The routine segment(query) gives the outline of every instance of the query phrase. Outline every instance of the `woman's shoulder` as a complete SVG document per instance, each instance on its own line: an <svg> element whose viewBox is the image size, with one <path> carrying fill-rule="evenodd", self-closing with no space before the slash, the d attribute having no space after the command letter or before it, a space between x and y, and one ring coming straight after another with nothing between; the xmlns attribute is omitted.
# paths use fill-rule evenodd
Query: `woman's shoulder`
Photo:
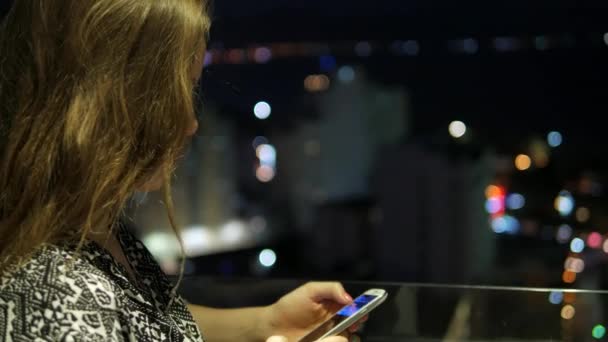
<svg viewBox="0 0 608 342"><path fill-rule="evenodd" d="M113 290L107 274L97 268L89 259L90 252L86 248L78 252L72 247L46 246L41 248L26 261L18 266L10 268L0 275L0 294L10 290L21 291L56 289L63 287L84 287L94 283L99 285L97 290L108 291Z"/></svg>
<svg viewBox="0 0 608 342"><path fill-rule="evenodd" d="M86 258L70 249L53 246L48 246L35 253L28 261L0 275L0 336L6 336L12 332L16 336L36 337L43 336L62 339L66 337L78 339L80 333L88 338L98 336L100 340L121 341L118 321L120 314L116 293L116 287L108 276L92 265Z"/></svg>

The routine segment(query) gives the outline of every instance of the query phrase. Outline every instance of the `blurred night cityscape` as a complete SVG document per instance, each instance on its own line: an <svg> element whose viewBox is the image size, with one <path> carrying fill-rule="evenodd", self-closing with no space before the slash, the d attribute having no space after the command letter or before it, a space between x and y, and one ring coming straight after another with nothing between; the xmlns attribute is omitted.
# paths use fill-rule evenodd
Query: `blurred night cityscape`
<svg viewBox="0 0 608 342"><path fill-rule="evenodd" d="M174 192L188 258L187 273L202 275L398 281L608 289L608 218L606 132L608 62L608 7L600 2L548 1L503 3L428 1L263 1L225 0L214 3L213 24L201 87L201 128L176 175ZM131 216L140 235L168 272L175 272L180 248L172 237L157 194L135 199Z"/></svg>

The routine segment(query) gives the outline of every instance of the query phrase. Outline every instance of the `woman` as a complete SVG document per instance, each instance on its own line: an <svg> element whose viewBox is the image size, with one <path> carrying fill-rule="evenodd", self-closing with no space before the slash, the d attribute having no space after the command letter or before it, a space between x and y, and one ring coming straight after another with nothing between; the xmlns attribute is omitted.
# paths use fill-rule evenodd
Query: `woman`
<svg viewBox="0 0 608 342"><path fill-rule="evenodd" d="M339 283L312 283L299 288L268 307L222 310L186 304L175 292L146 249L118 221L125 203L136 191L163 190L169 219L175 231L169 181L171 173L187 142L197 129L192 91L201 73L205 48L204 39L210 24L204 4L198 0L16 0L2 24L0 34L0 298L0 341L201 341L204 334L209 341L255 341L279 334L293 340L303 335L351 300ZM326 340L338 341L342 336Z"/></svg>

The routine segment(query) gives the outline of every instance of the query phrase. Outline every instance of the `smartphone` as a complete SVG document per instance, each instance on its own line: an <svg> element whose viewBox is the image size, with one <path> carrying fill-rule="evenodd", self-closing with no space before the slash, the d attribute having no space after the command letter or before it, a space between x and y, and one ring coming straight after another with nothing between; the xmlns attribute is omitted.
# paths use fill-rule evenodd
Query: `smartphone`
<svg viewBox="0 0 608 342"><path fill-rule="evenodd" d="M312 342L324 338L340 334L362 318L386 300L387 296L387 292L382 289L369 289L361 295L354 299L352 304L344 307L327 321L323 323L311 332L299 340L299 342Z"/></svg>

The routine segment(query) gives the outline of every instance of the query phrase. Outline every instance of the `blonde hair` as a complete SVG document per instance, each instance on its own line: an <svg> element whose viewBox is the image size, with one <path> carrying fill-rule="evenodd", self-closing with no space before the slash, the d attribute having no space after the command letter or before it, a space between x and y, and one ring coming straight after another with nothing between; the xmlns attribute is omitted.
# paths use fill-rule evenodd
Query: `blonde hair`
<svg viewBox="0 0 608 342"><path fill-rule="evenodd" d="M204 2L200 0L16 0L0 28L0 270L25 259L41 246L67 242L81 246L91 231L111 228L119 218L127 200L157 169L162 168L164 175L164 191L169 219L174 230L178 231L172 209L169 178L186 142L186 132L194 117L191 71L193 58L203 48L210 23Z"/></svg>

